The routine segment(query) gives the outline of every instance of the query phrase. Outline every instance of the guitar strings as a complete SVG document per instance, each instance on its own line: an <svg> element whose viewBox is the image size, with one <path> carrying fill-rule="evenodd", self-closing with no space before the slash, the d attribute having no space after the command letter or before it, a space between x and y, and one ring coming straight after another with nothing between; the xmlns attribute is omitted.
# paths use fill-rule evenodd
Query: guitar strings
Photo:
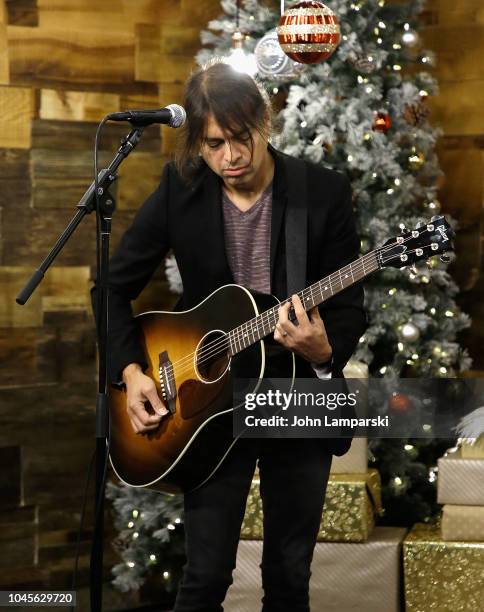
<svg viewBox="0 0 484 612"><path fill-rule="evenodd" d="M219 352L224 352L232 339L240 345L248 333L242 330L230 337L230 332L222 338L219 338L206 345L199 353L199 357L198 364L201 364L211 358ZM376 256L377 252L383 254L387 251L406 242L412 238L411 236L400 243L395 242L391 244L384 246L363 256L334 273L329 276L331 289L341 284L339 291L345 288L342 284L341 275L345 269L350 268L356 264L355 271L363 269L366 272L364 261ZM186 368L182 367L189 359L189 363L191 369L193 357L197 352L193 352L177 361L172 364L172 370L177 369L177 374L182 374ZM270 319L275 316L272 308L260 314L244 324L248 328L250 322L259 318L265 328L266 323L273 323ZM321 280L303 291L301 295L303 298L310 293L312 298L313 289L311 289L314 285L321 284ZM290 301L289 297L277 306L277 308ZM174 380L173 373L168 373L170 380ZM382 264L392 258L382 258ZM339 276L339 280L330 278L336 274ZM255 329L259 332L260 326L258 322ZM374 272L378 266L369 271ZM254 336L254 328L252 324L252 332ZM410 254L416 250L408 251ZM263 321L265 316L268 321Z"/></svg>
<svg viewBox="0 0 484 612"><path fill-rule="evenodd" d="M241 346L243 337L247 337L247 333L242 330L236 335L230 336L231 331L222 338L219 338L206 345L198 354L200 358L197 361L198 365L203 363L218 353L221 353L231 346L230 342L232 338L235 344L238 342ZM269 319L276 316L272 308L252 319L251 322L259 318L262 322L262 329L264 330L266 323L273 324L275 323ZM186 365L191 368L193 357L196 353L196 351L171 364L173 368L177 365L177 373L183 373L185 368L180 369L183 363L189 361ZM331 282L331 287L340 285L338 292L346 288L342 284L341 280L333 282ZM304 290L301 294L304 297L308 292L312 294L312 290L309 288ZM290 301L290 298L288 298L275 307L277 308ZM360 258L360 260L374 254L374 251ZM347 267L353 264L349 264L343 268L338 272L342 272ZM368 271L372 272L379 268L377 266ZM389 250L393 245L388 245L385 250ZM249 326L250 320L243 325ZM257 323L257 332L261 326ZM173 374L170 374L170 380L173 380ZM363 261L358 261L359 268ZM383 262L384 263L390 259L390 257ZM408 251L409 254L415 251ZM320 284L320 281L314 284ZM366 271L365 266L362 268ZM255 341L250 344L255 344Z"/></svg>
<svg viewBox="0 0 484 612"><path fill-rule="evenodd" d="M218 352L226 351L227 346L227 341L230 347L230 339L232 338L236 344L237 339L240 346L244 335L244 331L240 331L237 335L230 336L230 332L222 338L217 339L208 344L198 353L200 358L198 361L199 365ZM264 329L270 318L276 316L272 308L262 313L243 325L246 325L260 317L263 322L263 329ZM363 269L366 271L365 267L363 263L363 259L367 259L376 253L373 251L342 268L338 273L340 277L344 269L358 263L357 267L361 269L361 265L363 265ZM185 369L179 370L180 366L185 360L190 360L190 368L191 366L192 359L196 352L194 352L177 361L172 364L173 368L177 365L177 369L181 374ZM341 280L335 280L335 282L331 281L331 288L341 285L338 291L340 291L345 288L342 284ZM381 247L381 251L386 251L401 243L395 243L385 247ZM312 292L311 288L307 288L300 294L304 297L307 294ZM288 298L275 307L277 308L290 301L290 298ZM378 266L369 271L371 272L375 271L378 267ZM321 284L321 281L320 281L311 285ZM384 261L382 258L383 264L391 258L389 258ZM259 331L260 327L257 323L257 331ZM264 317L267 317L267 321L263 321ZM409 254L415 251L408 251ZM220 351L217 350L222 347ZM334 272L330 277L334 275Z"/></svg>
<svg viewBox="0 0 484 612"><path fill-rule="evenodd" d="M233 338L234 344L240 344L245 332L240 331L230 336L231 332L226 333L222 339L218 338L207 344L198 354L201 357L207 357L207 352L211 351L210 355L214 354L213 350L224 344L224 351L229 341ZM273 312L273 308L278 308L290 301L290 297L286 299L273 307L257 315L242 325L254 327L253 321L259 318L262 323L262 330L270 322L270 318L277 315ZM189 359L191 361L196 351L172 363L173 369L175 366L179 367L183 361ZM332 289L340 286L339 290L342 290L341 281L337 281L336 279L332 279L328 284ZM303 298L312 293L311 288L307 288L300 293ZM363 263L358 262L358 269L369 269L369 265L365 267ZM359 259L365 258L369 260L369 256L375 254L372 252ZM258 332L261 326L258 322L256 326ZM340 270L342 271L353 264L349 264ZM370 271L373 271L378 268L374 268ZM198 362L201 363L200 359Z"/></svg>
<svg viewBox="0 0 484 612"><path fill-rule="evenodd" d="M336 272L329 275L330 283L332 294L334 294L333 287L341 284L340 290L344 289L341 279L341 274L346 268L350 268L357 263L357 267L361 270L361 265L363 266L363 270L365 271L364 259L368 259L379 251L383 253L391 249L396 245L399 245L413 238L409 237L400 243L395 242L389 245L384 246L371 252L348 264L336 273ZM232 338L235 344L241 345L241 339L248 334L242 330L231 336L229 331L223 338L219 338L207 344L199 353L200 357L210 357L214 354L214 350L223 345L223 350L225 350L228 339L229 345ZM272 308L258 315L244 324L242 324L248 327L250 323L260 317L264 329L265 325L274 314L274 313L269 312L274 309ZM183 361L189 360L191 365L192 359L196 352L190 354L173 363L173 368L176 364L179 367ZM309 292L312 298L312 288L306 288L301 295L303 296ZM334 281L330 278L336 274L339 274L340 280ZM277 306L277 308L290 301L289 297ZM317 284L321 284L322 280L313 284L311 287ZM203 363L202 359L199 359L198 363ZM370 272L374 271L378 268L373 268ZM259 331L259 324L257 324L257 331ZM266 315L267 321L263 320Z"/></svg>
<svg viewBox="0 0 484 612"><path fill-rule="evenodd" d="M218 353L221 353L231 346L231 338L235 343L236 338L241 346L244 337L248 335L243 332L239 332L237 337L230 336L230 332L222 338L219 338L206 345L198 354L200 358L196 360L198 365L207 361ZM256 316L261 317L262 325L257 324L257 330L264 329L267 324L270 326L277 322L277 314L269 310ZM192 368L192 359L197 353L196 351L171 364L172 368L177 370L177 375L182 373L186 370L181 364L189 359L188 369ZM289 298L284 301L276 305L277 309L291 300ZM379 267L377 266L372 269L366 268L371 272L375 271ZM345 288L340 286L339 291ZM173 374L170 374L171 379L173 379ZM254 341L248 345L256 343ZM276 319L270 320L275 317Z"/></svg>

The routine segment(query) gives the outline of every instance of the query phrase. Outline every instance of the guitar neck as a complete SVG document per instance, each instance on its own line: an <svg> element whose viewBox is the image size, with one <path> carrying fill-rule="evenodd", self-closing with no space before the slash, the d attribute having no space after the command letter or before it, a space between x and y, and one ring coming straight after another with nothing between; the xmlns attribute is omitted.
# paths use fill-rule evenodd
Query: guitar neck
<svg viewBox="0 0 484 612"><path fill-rule="evenodd" d="M306 311L322 303L338 293L366 277L381 267L381 263L378 248L352 262L335 272L299 292L298 295ZM228 334L230 355L232 356L242 351L253 344L274 332L278 318L278 311L280 306L289 301L289 297L283 302L265 311L243 324L231 330ZM288 316L292 320L296 319L292 308Z"/></svg>

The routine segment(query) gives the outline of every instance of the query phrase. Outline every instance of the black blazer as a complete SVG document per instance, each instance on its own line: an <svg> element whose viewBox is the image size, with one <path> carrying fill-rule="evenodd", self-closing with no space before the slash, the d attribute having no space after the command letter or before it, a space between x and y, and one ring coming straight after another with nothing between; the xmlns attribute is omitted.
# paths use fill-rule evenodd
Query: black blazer
<svg viewBox="0 0 484 612"><path fill-rule="evenodd" d="M221 179L203 163L190 186L181 180L172 162L165 165L161 182L156 190L139 209L131 226L124 235L110 262L109 286L110 362L110 380L119 382L123 368L133 361L146 366L130 302L137 297L169 250L173 249L183 282L184 293L177 307L178 311L191 308L220 286L234 282L226 257L221 199ZM305 161L308 226L307 248L306 287L357 258L359 253L359 240L356 232L352 207L350 182L343 174ZM346 289L319 307L333 351L332 374L339 378L367 325L362 287L360 283ZM284 217L288 193L297 193L297 189L289 188L289 181L294 180L293 159L269 146L275 161L270 258L272 293L280 299L286 299L286 281ZM297 373L299 377L316 375L308 363L297 357Z"/></svg>

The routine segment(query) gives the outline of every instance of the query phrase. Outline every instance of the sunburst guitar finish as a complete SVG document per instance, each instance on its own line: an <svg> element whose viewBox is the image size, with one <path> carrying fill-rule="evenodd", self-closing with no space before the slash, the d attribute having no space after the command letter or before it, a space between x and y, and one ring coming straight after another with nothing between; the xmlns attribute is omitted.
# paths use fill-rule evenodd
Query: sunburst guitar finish
<svg viewBox="0 0 484 612"><path fill-rule="evenodd" d="M119 478L127 484L138 487L147 486L166 492L179 492L193 489L205 481L214 473L235 442L232 432L233 400L233 377L237 376L259 380L263 377L275 348L273 340L261 340L232 356L228 332L257 316L260 310L279 305L277 298L267 295L256 295L237 285L229 285L220 288L193 309L181 312L147 312L137 317L149 366L145 373L154 380L160 397L175 395L168 403L171 413L162 418L159 428L147 434L139 435L133 431L127 412L127 396L125 390L110 388L109 403L111 426L110 458L113 469ZM278 370L279 376L292 378L294 373L294 359L291 353L284 351L283 364ZM151 406L147 403L147 410L153 414ZM282 353L277 356L280 363Z"/></svg>

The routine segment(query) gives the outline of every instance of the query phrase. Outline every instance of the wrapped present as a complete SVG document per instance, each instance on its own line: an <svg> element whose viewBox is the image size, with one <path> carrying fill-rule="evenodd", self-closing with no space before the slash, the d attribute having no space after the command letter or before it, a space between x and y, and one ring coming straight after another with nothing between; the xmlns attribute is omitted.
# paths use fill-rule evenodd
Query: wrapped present
<svg viewBox="0 0 484 612"><path fill-rule="evenodd" d="M479 541L484 542L484 506L445 505L442 512L441 529L442 539L446 541Z"/></svg>
<svg viewBox="0 0 484 612"><path fill-rule="evenodd" d="M340 474L346 474L355 473L359 474L366 473L368 468L368 451L367 438L354 437L351 446L347 453L341 456L333 456L331 468L331 473Z"/></svg>
<svg viewBox="0 0 484 612"><path fill-rule="evenodd" d="M484 435L474 439L461 439L460 443L461 455L462 458L477 458L484 459Z"/></svg>
<svg viewBox="0 0 484 612"><path fill-rule="evenodd" d="M381 513L381 484L379 473L375 470L369 470L364 474L333 474L329 477L318 541L344 541L359 542L367 540L375 524L375 513ZM263 522L262 503L259 492L259 477L254 477L248 497L245 515L241 530L241 539L263 539Z"/></svg>
<svg viewBox="0 0 484 612"><path fill-rule="evenodd" d="M331 473L347 474L352 473L365 473L368 468L368 457L367 438L354 438L348 452L341 456L334 456L332 462L331 469ZM369 376L367 364L356 360L350 360L343 370L345 378L352 379L368 379Z"/></svg>
<svg viewBox="0 0 484 612"><path fill-rule="evenodd" d="M484 482L484 459L470 458L462 458L461 449L458 449L452 452L447 452L443 457L438 460L438 502L442 504L469 505L484 506L484 487L482 483Z"/></svg>
<svg viewBox="0 0 484 612"><path fill-rule="evenodd" d="M376 527L366 543L318 542L315 547L311 570L310 593L311 610L330 612L399 612L401 608L401 547L406 530L402 528L384 527ZM237 565L233 575L234 583L229 589L224 605L225 612L253 612L261 609L262 588L259 564L262 556L262 541L241 541L238 548Z"/></svg>
<svg viewBox="0 0 484 612"><path fill-rule="evenodd" d="M406 612L476 612L483 609L484 595L483 569L484 565L484 543L472 542L444 542L441 538L439 527L417 524L404 540L404 575Z"/></svg>
<svg viewBox="0 0 484 612"><path fill-rule="evenodd" d="M344 377L349 379L356 378L362 378L369 379L369 374L368 365L363 362L351 359L347 364L343 370Z"/></svg>
<svg viewBox="0 0 484 612"><path fill-rule="evenodd" d="M260 481L258 473L256 473L253 478L247 500L244 518L241 529L241 539L260 540L263 538L263 516L262 501L260 495Z"/></svg>
<svg viewBox="0 0 484 612"><path fill-rule="evenodd" d="M318 537L319 541L335 541L358 542L367 540L375 524L375 513L380 514L382 510L381 499L381 482L378 470L369 470L364 474L336 474L330 475L327 488L321 525Z"/></svg>

